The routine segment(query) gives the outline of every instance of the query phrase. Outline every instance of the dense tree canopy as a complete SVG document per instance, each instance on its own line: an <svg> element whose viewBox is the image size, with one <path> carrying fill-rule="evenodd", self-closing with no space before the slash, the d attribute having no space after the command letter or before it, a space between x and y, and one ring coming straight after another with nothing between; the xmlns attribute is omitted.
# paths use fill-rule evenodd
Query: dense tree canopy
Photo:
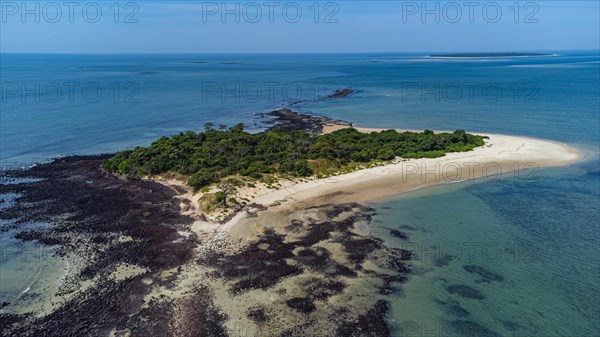
<svg viewBox="0 0 600 337"><path fill-rule="evenodd" d="M205 127L206 131L201 133L187 132L171 137L163 137L148 146L120 152L103 163L103 168L110 172L136 177L159 174L167 172L175 172L189 177L188 184L196 189L218 182L223 178L233 175L240 175L259 178L264 174L280 173L301 177L312 176L316 163L326 162L328 165L341 168L352 163L365 163L391 160L396 157L411 158L430 158L442 156L448 152L463 152L484 145L483 137L469 134L461 130L450 133L435 134L428 130L420 133L389 130L381 132L361 133L351 128L343 129L329 134L313 135L303 131L289 131L278 129L252 134L245 132L243 124L239 124L227 130L214 130L212 124Z"/></svg>

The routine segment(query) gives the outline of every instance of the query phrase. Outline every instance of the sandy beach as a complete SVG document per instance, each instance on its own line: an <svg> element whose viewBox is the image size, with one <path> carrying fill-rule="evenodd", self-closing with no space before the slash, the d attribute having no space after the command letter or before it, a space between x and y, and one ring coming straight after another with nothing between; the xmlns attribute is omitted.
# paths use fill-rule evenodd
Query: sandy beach
<svg viewBox="0 0 600 337"><path fill-rule="evenodd" d="M582 159L582 155L576 148L556 142L526 137L477 133L487 137L486 145L467 152L449 153L441 158L424 159L396 160L390 164L361 170L324 179L316 179L290 186L258 196L252 202L267 206L277 204L277 209L297 210L322 204L349 202L364 202L387 197L420 188L437 184L454 183L478 179L497 179L503 177L510 177L521 180L534 178L540 168L567 165ZM349 127L341 124L325 124L322 132L327 133ZM386 129L364 128L355 128L362 132L378 132ZM230 226L233 226L236 220L232 219ZM416 130L396 130L400 132Z"/></svg>

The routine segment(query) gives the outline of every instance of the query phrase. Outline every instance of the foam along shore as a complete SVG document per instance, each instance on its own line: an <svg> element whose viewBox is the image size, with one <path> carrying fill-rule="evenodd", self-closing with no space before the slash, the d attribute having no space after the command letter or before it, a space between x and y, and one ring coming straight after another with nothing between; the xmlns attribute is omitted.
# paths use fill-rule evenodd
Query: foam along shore
<svg viewBox="0 0 600 337"><path fill-rule="evenodd" d="M540 168L545 167L568 165L581 159L582 155L577 149L568 145L546 140L525 137L494 134L479 134L490 138L485 140L486 145L468 152L448 153L444 157L424 159L397 160L390 164L361 170L333 177L300 183L257 197L253 202L267 206L280 203L282 208L296 210L324 204L351 202L364 202L387 197L430 185L461 182L480 178L495 179L502 177L513 177L521 180L534 178ZM334 124L326 124L323 129L324 133L332 132L350 126ZM385 129L355 128L362 132L381 131ZM412 130L396 130L400 132Z"/></svg>

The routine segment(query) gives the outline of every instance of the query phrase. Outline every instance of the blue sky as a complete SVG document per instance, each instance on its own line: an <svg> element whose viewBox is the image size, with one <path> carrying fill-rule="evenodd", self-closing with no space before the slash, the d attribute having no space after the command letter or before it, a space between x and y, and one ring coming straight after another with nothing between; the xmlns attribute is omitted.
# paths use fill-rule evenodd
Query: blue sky
<svg viewBox="0 0 600 337"><path fill-rule="evenodd" d="M600 1L477 1L478 5L468 1L280 1L227 1L226 8L221 7L224 1L73 1L75 7L69 7L69 1L28 1L24 9L21 1L1 1L0 18L0 51L5 52L95 53L191 53L370 52L406 52L417 51L452 52L600 49ZM97 12L96 3L100 4L101 15Z"/></svg>

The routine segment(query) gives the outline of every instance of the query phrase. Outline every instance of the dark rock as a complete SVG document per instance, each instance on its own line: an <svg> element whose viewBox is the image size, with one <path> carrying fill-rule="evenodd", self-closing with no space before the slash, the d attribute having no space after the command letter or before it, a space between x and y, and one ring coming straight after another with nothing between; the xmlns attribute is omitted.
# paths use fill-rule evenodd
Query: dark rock
<svg viewBox="0 0 600 337"><path fill-rule="evenodd" d="M267 320L267 316L263 307L253 307L248 310L247 316L253 321L259 323L265 322Z"/></svg>
<svg viewBox="0 0 600 337"><path fill-rule="evenodd" d="M346 89L340 89L336 90L327 96L327 98L341 98L346 97L354 93L354 91L350 89L344 88Z"/></svg>
<svg viewBox="0 0 600 337"><path fill-rule="evenodd" d="M344 249L348 255L349 260L357 264L361 264L371 252L372 252L383 247L381 239L369 238L363 238L365 239L352 240L348 240L343 243Z"/></svg>
<svg viewBox="0 0 600 337"><path fill-rule="evenodd" d="M385 318L389 309L388 303L380 299L366 314L359 316L357 320L343 322L339 327L335 335L337 337L385 337L390 336L390 330Z"/></svg>
<svg viewBox="0 0 600 337"><path fill-rule="evenodd" d="M443 255L435 260L434 265L437 267L444 267L450 264L454 259L452 256L447 255Z"/></svg>
<svg viewBox="0 0 600 337"><path fill-rule="evenodd" d="M521 325L518 324L510 321L502 320L501 321L502 325L508 330L513 331L517 331L520 327L521 329Z"/></svg>
<svg viewBox="0 0 600 337"><path fill-rule="evenodd" d="M445 310L449 315L461 318L466 318L470 316L470 313L465 309L460 306L457 302L451 303L445 302L440 300L436 300L437 303L443 306Z"/></svg>
<svg viewBox="0 0 600 337"><path fill-rule="evenodd" d="M393 283L402 283L406 282L407 278L405 276L397 275L389 275L379 274L378 277L383 281L383 285L379 288L379 293L383 295L388 295L399 292L399 288L393 286Z"/></svg>
<svg viewBox="0 0 600 337"><path fill-rule="evenodd" d="M316 308L312 300L305 298L295 297L297 298L293 298L286 301L286 304L290 307L302 313L307 314L308 314L316 310Z"/></svg>
<svg viewBox="0 0 600 337"><path fill-rule="evenodd" d="M502 275L492 272L488 270L483 267L475 265L467 265L462 268L471 273L475 273L483 277L484 282L491 282L493 281L502 282L504 279Z"/></svg>
<svg viewBox="0 0 600 337"><path fill-rule="evenodd" d="M446 309L447 313L454 316L462 318L470 317L470 313L465 309L458 305L452 304L453 305L449 305Z"/></svg>
<svg viewBox="0 0 600 337"><path fill-rule="evenodd" d="M327 118L307 115L294 112L289 109L280 109L260 115L263 116L272 117L272 119L264 123L272 125L269 129L270 130L278 128L290 131L297 131L299 130L308 132L314 134L320 134L323 130L323 126L328 120Z"/></svg>
<svg viewBox="0 0 600 337"><path fill-rule="evenodd" d="M290 131L297 131L301 130L309 133L316 134L322 133L324 124L328 123L349 124L341 121L334 121L325 117L308 115L298 113L286 108L284 108L265 113L259 114L259 116L271 118L263 124L271 125L268 129L270 130L278 128Z"/></svg>
<svg viewBox="0 0 600 337"><path fill-rule="evenodd" d="M132 336L169 335L169 318L165 317L173 308L173 303L164 302L142 309L143 299L151 288L141 280L145 275L118 281L108 277L117 264L126 263L142 266L156 274L167 269L179 267L191 259L196 243L194 236L187 238L179 234L192 219L181 215L177 192L156 182L124 179L103 172L100 168L102 161L110 156L76 156L56 159L52 162L35 166L28 170L10 171L5 174L19 179L30 178L21 183L2 186L8 192L18 194L14 204L0 211L0 218L16 218L15 237L22 240L36 240L43 244L56 246L57 255L73 254L84 257L86 262L79 275L74 275L63 284L63 291L76 290L80 281L97 277L95 286L61 304L46 316L12 316L2 315L2 335L11 336L23 335L42 336L79 336L106 335L113 327L130 328ZM49 223L43 229L21 226L32 222ZM132 240L128 242L119 242L113 239L122 235L132 236ZM221 321L211 317L212 321L216 330ZM193 316L186 316L182 321L186 325ZM215 331L203 335L220 336Z"/></svg>
<svg viewBox="0 0 600 337"><path fill-rule="evenodd" d="M301 285L308 295L308 298L318 301L327 301L328 298L334 295L342 292L347 286L344 282L331 279L322 280L322 279L314 278L307 281L304 281Z"/></svg>
<svg viewBox="0 0 600 337"><path fill-rule="evenodd" d="M391 235L402 240L408 240L408 236L403 232L399 231L400 230L391 229L390 232Z"/></svg>
<svg viewBox="0 0 600 337"><path fill-rule="evenodd" d="M219 276L229 280L235 280L236 282L231 289L233 293L238 293L254 289L265 289L273 286L279 282L282 278L301 273L302 269L287 263L286 259L294 257L292 251L296 246L283 242L285 236L275 234L273 230L266 231L259 240L249 245L240 253L231 255L215 254L209 254L201 259L199 262L216 268ZM267 244L269 249L265 250L258 247L263 244Z"/></svg>
<svg viewBox="0 0 600 337"><path fill-rule="evenodd" d="M478 290L464 285L451 285L446 288L447 291L453 294L455 294L465 298L481 300L485 298L484 294Z"/></svg>
<svg viewBox="0 0 600 337"><path fill-rule="evenodd" d="M179 336L228 337L228 333L223 326L223 324L227 318L214 304L212 300L212 294L209 288L202 286L198 286L195 290L192 296L189 296L177 301L174 306L173 313L173 317L182 318L182 322L173 321L172 336Z"/></svg>

